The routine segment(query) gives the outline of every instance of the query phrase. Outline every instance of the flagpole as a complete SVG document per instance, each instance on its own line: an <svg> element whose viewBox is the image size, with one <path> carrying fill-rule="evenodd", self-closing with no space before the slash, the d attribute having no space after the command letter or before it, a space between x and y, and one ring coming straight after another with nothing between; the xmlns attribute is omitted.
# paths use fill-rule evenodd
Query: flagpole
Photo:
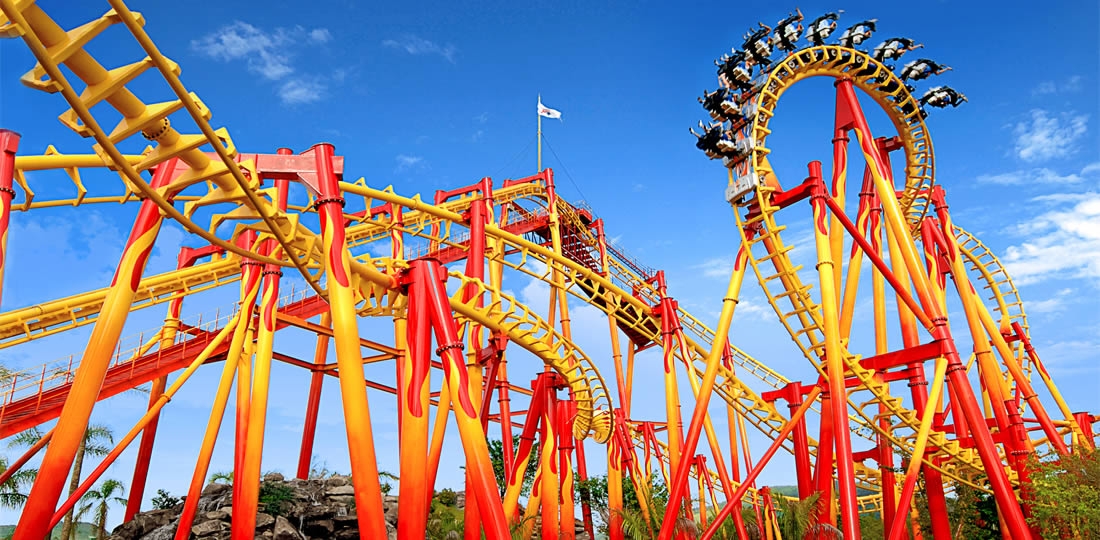
<svg viewBox="0 0 1100 540"><path fill-rule="evenodd" d="M542 169L541 164L541 158L542 154L541 147L541 120L542 116L540 111L537 110L538 129L537 130L537 142L538 150L537 154L538 156L537 169L536 173L541 173ZM541 94L538 94L538 101L541 106Z"/></svg>

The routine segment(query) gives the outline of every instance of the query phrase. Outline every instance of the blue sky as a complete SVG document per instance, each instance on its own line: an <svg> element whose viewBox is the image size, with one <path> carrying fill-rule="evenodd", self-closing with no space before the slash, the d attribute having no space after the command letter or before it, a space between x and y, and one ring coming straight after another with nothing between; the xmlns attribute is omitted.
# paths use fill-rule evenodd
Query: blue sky
<svg viewBox="0 0 1100 540"><path fill-rule="evenodd" d="M498 180L535 172L535 95L565 116L545 123L544 165L556 168L562 196L587 200L606 221L608 233L649 265L667 271L671 293L701 320L713 325L738 239L724 198L725 172L695 149L687 128L706 116L694 98L716 85L712 60L741 43L742 32L759 20L771 24L785 16L785 7L712 3L677 8L661 3L494 3L473 10L457 3L376 5L341 1L307 10L289 2L225 3L199 1L184 9L165 3L133 3L162 52L181 64L183 81L213 112L214 126L226 126L243 151L271 152L283 145L299 151L318 141L331 141L347 159L348 176L410 194L467 185L486 175ZM1097 122L1097 4L1088 2L929 2L919 6L884 3L813 4L799 5L808 18L843 7L842 23L878 17L880 30L867 46L889 36L908 36L926 45L918 54L954 66L934 84L949 84L967 95L970 102L955 110L932 111L928 122L937 149L937 181L946 187L955 222L981 237L1008 265L1028 306L1033 340L1074 410L1100 411L1100 369L1094 364L1100 345L1100 159ZM3 311L107 285L136 207L56 208L13 216ZM91 147L54 119L67 108L59 96L32 91L17 81L35 63L20 40L0 41L0 126L22 132L21 153L40 153L51 143L64 153L85 153ZM829 160L833 95L828 81L809 80L784 95L769 143L778 173L790 183L803 177L807 160ZM177 493L184 491L219 370L204 368L166 410L147 496L160 486ZM731 337L735 344L793 378L810 377L810 370L764 302L755 279L748 279ZM281 397L273 402L264 467L292 473L308 378L291 368L277 365L273 379ZM1 352L0 362L27 368L83 350L86 329ZM348 470L335 383L329 380L316 452L334 468ZM396 471L396 423L392 397L371 392L381 468ZM591 308L577 307L574 319L580 344L612 380L603 323ZM124 395L98 406L95 418L122 433L140 416L145 397ZM93 42L89 49L112 67L140 59L135 45L114 28ZM179 245L197 245L176 227L166 226L148 272L170 270ZM108 8L43 1L43 7L67 29L89 21ZM185 315L211 311L234 302L236 288L185 300ZM275 350L308 357L313 338L290 330L278 336ZM520 276L505 283L522 300L545 306L545 291ZM441 469L440 486L461 484L456 435ZM44 197L73 191L63 175L38 175L31 179ZM155 328L164 311L157 307L133 315L124 336ZM129 482L134 452L131 448L107 474ZM89 189L113 190L117 177L88 174ZM146 101L166 100L164 88L138 82ZM767 473L768 483L794 483L790 471L778 466ZM651 359L642 388L660 388L655 357ZM227 469L231 457L222 443L213 470ZM389 326L365 320L362 330L385 336ZM642 404L638 416L661 419L662 409ZM392 381L392 366L371 368L380 381ZM883 116L864 102L880 136ZM604 470L593 446L590 470ZM0 522L13 522L16 514L5 511Z"/></svg>

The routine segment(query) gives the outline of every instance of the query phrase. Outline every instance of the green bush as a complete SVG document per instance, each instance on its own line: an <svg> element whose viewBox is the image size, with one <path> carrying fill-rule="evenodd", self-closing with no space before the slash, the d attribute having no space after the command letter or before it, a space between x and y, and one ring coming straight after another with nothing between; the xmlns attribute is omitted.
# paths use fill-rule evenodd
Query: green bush
<svg viewBox="0 0 1100 540"><path fill-rule="evenodd" d="M453 507L457 504L457 493L448 488L446 488L436 493L435 498L442 506Z"/></svg>
<svg viewBox="0 0 1100 540"><path fill-rule="evenodd" d="M284 515L287 510L287 503L294 500L293 491L290 486L277 482L264 482L260 484L259 501L263 506L265 512L274 516Z"/></svg>
<svg viewBox="0 0 1100 540"><path fill-rule="evenodd" d="M464 531L464 516L463 511L443 503L438 498L432 502L426 529L426 537L433 540L442 540L461 539ZM443 491L455 494L449 489Z"/></svg>
<svg viewBox="0 0 1100 540"><path fill-rule="evenodd" d="M158 489L157 494L151 501L153 508L158 510L169 509L179 504L182 500L178 497L172 496L170 493L163 489Z"/></svg>

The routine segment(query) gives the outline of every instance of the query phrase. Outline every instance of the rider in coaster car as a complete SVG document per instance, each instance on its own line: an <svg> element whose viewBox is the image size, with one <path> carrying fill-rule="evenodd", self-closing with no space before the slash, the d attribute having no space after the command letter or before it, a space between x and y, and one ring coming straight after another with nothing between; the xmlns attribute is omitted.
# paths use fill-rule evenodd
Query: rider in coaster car
<svg viewBox="0 0 1100 540"><path fill-rule="evenodd" d="M921 58L908 63L904 67L900 75L903 80L910 80L917 81L925 79L930 76L941 74L952 69L948 66L942 65L928 59Z"/></svg>
<svg viewBox="0 0 1100 540"><path fill-rule="evenodd" d="M720 77L729 86L744 91L751 91L753 87L751 83L752 73L752 65L747 62L745 53L742 51L734 51L732 55L723 56L721 60L714 63L718 68L718 73Z"/></svg>
<svg viewBox="0 0 1100 540"><path fill-rule="evenodd" d="M771 42L777 48L784 51L791 52L796 49L796 43L800 37L803 30L802 22L803 16L799 9L795 14L789 14L787 18L777 23Z"/></svg>
<svg viewBox="0 0 1100 540"><path fill-rule="evenodd" d="M891 38L879 44L873 51L872 56L878 62L883 63L889 60L899 60L901 56L907 52L918 49L923 47L923 44L916 44L913 40L906 38Z"/></svg>
<svg viewBox="0 0 1100 540"><path fill-rule="evenodd" d="M723 128L722 123L716 123L706 126L700 121L698 125L703 130L702 134L696 133L694 129L690 127L689 131L697 137L696 147L703 151L710 159L720 159L724 157L729 157L732 159L741 159L745 156L738 150L736 145L730 136Z"/></svg>
<svg viewBox="0 0 1100 540"><path fill-rule="evenodd" d="M712 93L704 92L704 96L697 99L710 114L713 120L721 122L727 120L736 123L740 122L743 118L740 113L739 106L736 101L736 94L725 88L720 88Z"/></svg>
<svg viewBox="0 0 1100 540"><path fill-rule="evenodd" d="M813 20L807 27L806 36L814 45L819 46L824 45L825 38L828 38L837 27L838 13L831 12L823 15Z"/></svg>
<svg viewBox="0 0 1100 540"><path fill-rule="evenodd" d="M949 105L953 107L957 107L962 103L968 101L965 95L948 86L937 86L928 90L919 100L922 107L926 105L938 108L945 108Z"/></svg>
<svg viewBox="0 0 1100 540"><path fill-rule="evenodd" d="M768 37L771 32L771 28L759 22L759 28L747 36L742 48L747 53L751 56L751 61L763 67L767 67L770 63L770 59L771 49L768 43Z"/></svg>
<svg viewBox="0 0 1100 540"><path fill-rule="evenodd" d="M839 43L842 47L849 48L859 45L864 41L869 38L876 29L877 18L860 22L848 28L839 38Z"/></svg>

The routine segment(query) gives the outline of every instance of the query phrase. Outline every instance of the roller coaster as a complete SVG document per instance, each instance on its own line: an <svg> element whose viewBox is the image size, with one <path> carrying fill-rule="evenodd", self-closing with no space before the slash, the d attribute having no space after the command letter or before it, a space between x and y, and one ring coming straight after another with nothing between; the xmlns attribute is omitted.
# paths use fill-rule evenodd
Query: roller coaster
<svg viewBox="0 0 1100 540"><path fill-rule="evenodd" d="M360 535L387 538L368 388L396 395L400 443L398 539L424 539L447 423L455 421L466 462L466 538L532 536L537 515L541 538L574 538L579 504L583 528L594 538L592 510L574 498L574 483L587 477L587 459L607 459L610 538L622 539L623 474L642 491L658 473L670 489L659 538L684 537L680 517L703 523L702 538L712 538L727 521L748 538L742 507L754 508L758 530L775 531L774 495L755 484L779 449L793 454L800 499L822 493L821 519L860 539L859 513L880 513L890 539L906 537L916 489L922 489L933 525L924 537L952 538L946 498L960 484L994 494L1002 526L1015 539L1031 538L1026 464L1030 455L1065 454L1094 444L1093 415L1070 410L1033 347L1022 299L1000 261L979 239L953 223L935 169L926 107L957 106L966 97L942 85L917 98L910 84L945 70L927 59L908 64L899 76L885 63L916 47L907 40L890 40L870 54L856 48L875 30L875 20L854 25L834 45L825 43L837 23L832 13L803 28L801 13L750 33L743 48L717 62L721 89L700 99L715 121L698 134L698 146L727 168L726 192L741 242L714 328L689 313L672 297L663 272L646 266L607 239L603 219L557 195L552 169L498 183L488 178L425 200L347 176L353 166L324 142L298 153L282 147L272 154L240 152L225 128L214 128L212 112L182 83L180 66L160 52L140 15L116 0L102 17L67 31L33 0L0 0L0 34L24 42L38 62L21 80L29 88L60 95L70 107L58 120L93 143L90 154L22 153L16 132L0 131L0 271L11 213L122 202L137 215L108 287L0 314L0 348L10 348L89 325L92 333L83 351L62 362L8 374L0 391L0 438L49 424L49 431L0 475L0 484L33 459L41 464L13 538L42 540L121 453L138 442L125 520L140 512L161 410L198 369L222 370L174 538L187 540L234 386L233 539L254 537L273 361L309 372L309 392L297 476L308 476L323 384L331 376L339 382ZM836 103L831 180L826 184L820 161L809 162L806 178L780 184L767 143L777 103L788 88L811 76L835 79ZM750 267L785 330L817 374L791 380L736 347L727 336ZM70 497L61 497L74 457L97 402L151 383L148 410ZM667 417L648 420L631 415L637 353L661 350L664 370L644 375L664 382ZM606 316L611 358L591 358L573 341L569 299L595 307ZM175 221L206 247L181 249L177 270L145 276L145 267L165 219ZM111 28L131 38L146 55L132 64L106 68L85 47ZM792 262L790 226L800 204L811 208L816 273ZM184 316L183 301L194 293L238 285L239 302L211 318ZM539 313L510 296L501 284L508 274L538 280L550 289L549 313ZM163 326L131 347L121 334L130 312L166 305ZM315 359L302 360L274 351L277 332L289 327L317 334ZM70 177L76 196L41 200L29 179L28 172ZM897 133L875 138L864 115L858 92L887 114ZM496 431L503 442L506 484L497 486L486 441ZM167 100L147 104L129 87L147 79L167 84ZM393 361L396 388L366 379L363 365ZM116 172L122 182L88 191L80 177L98 169ZM392 321L393 336L360 335L360 316ZM862 183L847 182L851 133L864 162ZM772 440L763 456L749 455L748 425ZM679 384L686 376L695 400L682 418ZM308 205L288 204L291 182L306 187ZM520 505L524 472L536 470L532 494ZM872 306L873 324L853 324L857 306ZM725 403L726 419L714 420L709 407L714 398ZM949 325L948 304L962 306L962 320ZM507 362L519 349L539 364ZM285 271L305 286L280 289ZM819 415L817 438L809 436L809 415ZM529 385L511 382L525 369L534 375ZM902 152L904 166L894 171L890 152ZM714 428L727 421L728 446ZM967 359L957 344L973 343Z"/></svg>

